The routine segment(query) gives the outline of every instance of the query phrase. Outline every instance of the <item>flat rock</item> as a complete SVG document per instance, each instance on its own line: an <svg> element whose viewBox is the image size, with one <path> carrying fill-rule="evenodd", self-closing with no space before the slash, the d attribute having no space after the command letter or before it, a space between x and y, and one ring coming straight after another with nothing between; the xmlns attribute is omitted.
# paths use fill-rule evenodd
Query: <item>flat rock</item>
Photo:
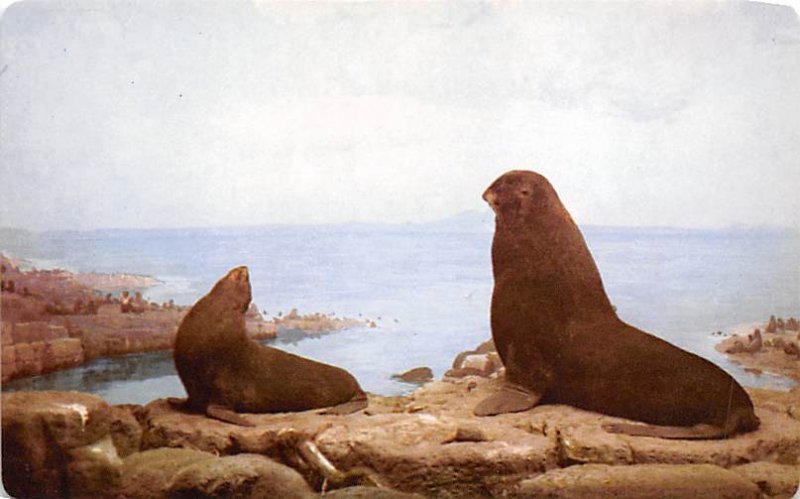
<svg viewBox="0 0 800 499"><path fill-rule="evenodd" d="M618 466L591 464L554 470L532 479L522 481L516 493L517 497L588 498L603 498L658 499L666 497L684 497L713 499L732 498L740 499L751 498L756 499L760 497L759 487L752 482L728 470L712 465L644 465Z"/></svg>

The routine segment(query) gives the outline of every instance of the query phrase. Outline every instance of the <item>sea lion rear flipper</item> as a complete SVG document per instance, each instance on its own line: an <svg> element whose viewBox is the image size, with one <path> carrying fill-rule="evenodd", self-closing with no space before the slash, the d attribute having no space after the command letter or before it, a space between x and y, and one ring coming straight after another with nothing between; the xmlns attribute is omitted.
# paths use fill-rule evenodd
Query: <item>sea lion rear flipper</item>
<svg viewBox="0 0 800 499"><path fill-rule="evenodd" d="M690 440L715 439L727 438L729 434L724 428L708 424L700 424L688 427L676 426L665 426L642 424L620 423L607 423L601 426L606 432L625 434L631 436L642 436L667 439L686 439Z"/></svg>
<svg viewBox="0 0 800 499"><path fill-rule="evenodd" d="M235 412L225 407L218 405L212 405L207 406L206 411L206 415L211 418L232 424L248 427L256 426Z"/></svg>
<svg viewBox="0 0 800 499"><path fill-rule="evenodd" d="M359 396L344 403L327 408L318 413L322 415L344 415L351 414L366 408L368 405L368 398L365 396Z"/></svg>
<svg viewBox="0 0 800 499"><path fill-rule="evenodd" d="M499 391L486 398L477 405L473 411L474 415L479 416L491 416L501 414L519 412L525 411L534 407L541 398L541 394L537 394L516 385L504 385Z"/></svg>

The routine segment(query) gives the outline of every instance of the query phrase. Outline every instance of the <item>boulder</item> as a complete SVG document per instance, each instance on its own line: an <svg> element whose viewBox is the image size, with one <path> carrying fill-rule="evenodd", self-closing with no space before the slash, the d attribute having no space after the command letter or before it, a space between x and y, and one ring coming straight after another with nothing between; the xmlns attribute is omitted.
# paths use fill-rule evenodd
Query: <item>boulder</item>
<svg viewBox="0 0 800 499"><path fill-rule="evenodd" d="M213 454L190 449L168 448L162 448L132 454L124 459L117 493L118 497L123 497L127 499L166 499L172 478L182 469L193 464L219 459Z"/></svg>
<svg viewBox="0 0 800 499"><path fill-rule="evenodd" d="M86 457L85 453L70 454L70 451L96 443L108 434L110 425L110 407L101 399L91 395L75 392L21 392L3 393L2 398L2 478L7 491L14 497L61 497L69 492L68 467L81 467L76 462Z"/></svg>
<svg viewBox="0 0 800 499"><path fill-rule="evenodd" d="M168 483L167 490L171 499L204 497L205 498L226 498L230 497L255 498L270 498L303 499L317 496L298 472L286 466L275 462L261 455L249 454L238 455L200 461L189 465L179 470Z"/></svg>

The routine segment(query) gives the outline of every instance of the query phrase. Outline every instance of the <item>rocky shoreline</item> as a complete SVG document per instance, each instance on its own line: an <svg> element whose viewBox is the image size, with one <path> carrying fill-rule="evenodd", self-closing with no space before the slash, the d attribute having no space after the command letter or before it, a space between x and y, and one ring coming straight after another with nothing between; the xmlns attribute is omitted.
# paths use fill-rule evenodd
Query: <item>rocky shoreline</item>
<svg viewBox="0 0 800 499"><path fill-rule="evenodd" d="M747 370L756 374L768 373L789 378L800 384L800 325L795 318L791 317L785 321L779 317L771 316L767 322L756 326L752 326L745 331L736 332L721 340L716 346L717 351L725 354L733 361L741 365Z"/></svg>
<svg viewBox="0 0 800 499"><path fill-rule="evenodd" d="M315 411L271 415L247 414L254 427L240 427L177 410L164 399L141 406L110 406L96 396L73 392L17 392L3 395L3 474L8 492L27 498L35 483L37 497L95 497L313 497L322 493L335 497L747 497L792 497L800 480L800 391L778 392L748 388L762 423L759 430L725 440L675 441L606 433L600 426L618 419L565 406L544 405L527 412L477 419L471 413L473 406L499 384L500 379L468 376L427 383L407 397L371 396L368 410L345 416L320 415Z"/></svg>
<svg viewBox="0 0 800 499"><path fill-rule="evenodd" d="M149 277L126 274L75 274L62 270L22 269L17 262L0 255L3 271L0 311L2 334L2 383L79 366L93 359L138 353L171 350L178 324L189 308L170 301L160 305L141 297L142 292L159 281ZM267 319L252 305L246 317L247 331L255 341L269 340L283 334L293 337L323 334L353 327L375 327L374 323L353 319L335 317L317 313L301 315L295 309L284 316Z"/></svg>
<svg viewBox="0 0 800 499"><path fill-rule="evenodd" d="M6 489L20 497L166 498L183 497L359 497L364 498L459 497L602 497L647 498L674 497L791 498L800 485L800 385L786 391L747 388L762 424L758 430L723 440L667 440L607 433L601 426L621 419L561 405L542 405L526 412L483 418L473 417L472 408L502 382L503 368L490 340L458 355L443 380L433 381L425 368L411 369L406 380L423 384L410 395L399 397L370 396L367 410L345 416L322 415L317 411L276 414L244 414L253 427L237 426L182 411L163 398L144 405L109 405L96 396L75 392L19 392L3 394L3 470Z"/></svg>

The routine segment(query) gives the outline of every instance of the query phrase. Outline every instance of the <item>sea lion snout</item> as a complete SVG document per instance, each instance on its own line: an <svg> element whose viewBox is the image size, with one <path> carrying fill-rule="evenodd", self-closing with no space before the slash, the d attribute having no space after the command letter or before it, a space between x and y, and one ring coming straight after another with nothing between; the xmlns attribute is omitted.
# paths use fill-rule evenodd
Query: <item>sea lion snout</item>
<svg viewBox="0 0 800 499"><path fill-rule="evenodd" d="M249 274L247 266L240 266L233 269L228 273L227 278L228 280L233 282L240 283L247 281L249 278Z"/></svg>

